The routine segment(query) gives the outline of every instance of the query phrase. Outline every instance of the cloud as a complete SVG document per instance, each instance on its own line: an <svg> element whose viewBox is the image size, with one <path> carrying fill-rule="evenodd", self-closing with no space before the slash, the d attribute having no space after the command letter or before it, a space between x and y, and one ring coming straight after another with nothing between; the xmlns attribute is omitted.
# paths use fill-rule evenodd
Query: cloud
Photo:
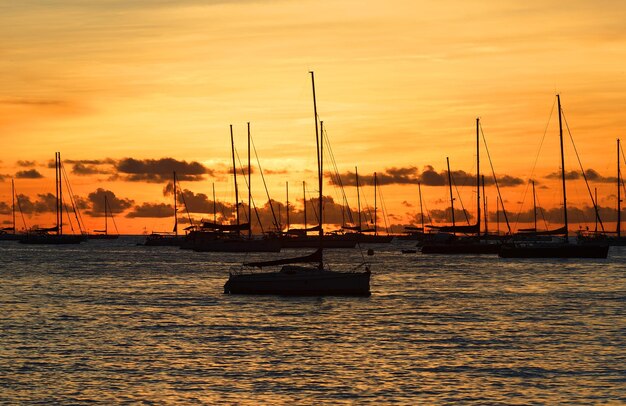
<svg viewBox="0 0 626 406"><path fill-rule="evenodd" d="M134 199L118 198L114 192L100 188L95 191L90 193L89 194L86 199L79 199L79 202L83 203L84 207L78 206L82 209L86 209L85 213L94 217L99 217L104 216L105 210L104 203L105 195L107 199L108 208L113 214L120 213L130 208L134 203Z"/></svg>
<svg viewBox="0 0 626 406"><path fill-rule="evenodd" d="M79 162L73 164L71 173L81 176L91 175L98 174L111 174L111 170L103 169L99 168L97 164L87 164Z"/></svg>
<svg viewBox="0 0 626 406"><path fill-rule="evenodd" d="M37 200L31 201L30 197L22 194L18 194L17 198L19 201L19 205L23 213L27 214L56 212L56 198L52 193L45 194L37 194Z"/></svg>
<svg viewBox="0 0 626 406"><path fill-rule="evenodd" d="M437 172L432 165L426 165L420 173L419 169L413 166L407 167L396 167L388 168L381 172L377 173L377 181L378 185L400 184L415 184L420 183L425 186L448 186L448 175L447 171ZM476 175L460 170L451 172L454 183L459 186L470 185L475 184L476 179ZM520 178L507 175L498 175L498 182L499 186L504 187L516 186L524 184L524 180ZM344 186L356 186L356 173L349 171L339 175ZM359 183L361 186L368 185L373 185L373 174L359 175ZM328 172L324 175L330 179L331 184L338 184L340 183L335 174ZM485 176L485 185L490 186L495 184L492 176Z"/></svg>
<svg viewBox="0 0 626 406"><path fill-rule="evenodd" d="M199 181L204 179L204 174L212 174L212 171L201 164L195 161L190 162L177 160L173 158L149 159L139 160L132 158L125 158L115 162L115 167L118 172L124 175L122 179L128 181L135 182L163 183L171 180L175 170L179 180L184 181Z"/></svg>
<svg viewBox="0 0 626 406"><path fill-rule="evenodd" d="M159 218L172 217L174 209L172 205L161 203L149 203L145 202L141 205L136 205L125 217L132 218Z"/></svg>
<svg viewBox="0 0 626 406"><path fill-rule="evenodd" d="M15 174L15 178L22 179L34 179L43 178L43 175L40 173L35 169L29 169L31 170L19 171Z"/></svg>
<svg viewBox="0 0 626 406"><path fill-rule="evenodd" d="M9 174L0 174L0 182L4 182L6 179L11 178L11 175Z"/></svg>
<svg viewBox="0 0 626 406"><path fill-rule="evenodd" d="M10 214L12 213L12 209L10 205L5 202L0 202L0 214Z"/></svg>
<svg viewBox="0 0 626 406"><path fill-rule="evenodd" d="M445 209L438 209L430 210L428 214L435 224L438 223L452 223L451 208L449 207ZM455 221L455 225L467 225L466 215L470 222L474 219L474 215L470 213L466 210L456 209L456 207L454 211ZM419 219L419 213L415 216ZM424 217L427 217L426 212Z"/></svg>
<svg viewBox="0 0 626 406"><path fill-rule="evenodd" d="M595 170L590 168L584 171L588 181L599 183L617 183L617 177L607 177L603 176ZM581 172L572 170L573 171L565 171L565 180L573 180L582 179L583 177ZM557 171L549 174L544 177L550 179L561 179L561 172Z"/></svg>
<svg viewBox="0 0 626 406"><path fill-rule="evenodd" d="M0 99L0 104L8 105L31 106L39 107L54 106L62 106L66 104L66 102L62 100L56 100L34 99Z"/></svg>
<svg viewBox="0 0 626 406"><path fill-rule="evenodd" d="M23 167L32 167L36 165L36 161L20 160L19 159L16 163L18 166Z"/></svg>

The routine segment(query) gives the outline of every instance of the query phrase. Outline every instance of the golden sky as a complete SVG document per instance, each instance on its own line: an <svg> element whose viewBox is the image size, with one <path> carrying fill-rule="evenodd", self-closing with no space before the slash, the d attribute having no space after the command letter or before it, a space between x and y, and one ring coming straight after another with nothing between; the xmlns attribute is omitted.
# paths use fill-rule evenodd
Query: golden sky
<svg viewBox="0 0 626 406"><path fill-rule="evenodd" d="M538 194L545 209L558 207L561 198L558 184L544 176L559 170L556 111L547 126L556 93L561 93L565 114L584 167L600 174L590 188L597 187L600 206L615 209L615 174L615 139L626 133L626 3L619 1L436 1L224 1L20 0L0 4L0 176L0 202L4 202L2 220L9 220L5 205L10 205L10 178L17 175L15 188L35 203L39 194L54 193L54 171L46 167L56 151L62 152L75 194L85 199L85 212L92 212L88 196L100 187L126 202L116 217L123 233L170 229L172 220L165 217L126 217L142 204L169 204L163 175L147 183L147 174L133 177L118 169L163 158L197 163L212 171L181 183L184 189L209 195L215 181L218 199L233 203L232 180L225 174L230 164L229 123L234 125L237 149L244 160L246 122L252 122L252 133L273 199L284 201L285 181L293 185L294 200L304 179L314 190L315 146L309 70L315 70L320 119L324 120L340 172L378 173L408 173L404 179L415 179L429 165L440 175L449 156L453 170L475 173L475 117L480 116L496 173L527 181L537 160L533 176L541 185ZM393 223L408 224L419 211L416 184L385 184L383 192ZM507 209L513 213L530 209L526 185L502 188ZM429 211L448 207L446 186L425 186L422 191ZM590 204L585 185L579 181L568 182L568 201L580 208ZM36 210L25 217L29 224L49 225L54 217ZM466 210L475 212L474 190L469 186L459 187ZM253 179L255 199L262 204L266 198L257 173ZM580 170L568 140L566 170ZM99 228L102 220L85 214L88 229ZM356 205L354 187L345 189L352 206ZM491 174L483 148L481 171ZM154 165L138 165L148 171L168 163L156 160ZM495 188L487 188L488 200L495 205ZM364 188L370 206L374 202L371 188ZM331 185L325 189L336 200L340 199Z"/></svg>

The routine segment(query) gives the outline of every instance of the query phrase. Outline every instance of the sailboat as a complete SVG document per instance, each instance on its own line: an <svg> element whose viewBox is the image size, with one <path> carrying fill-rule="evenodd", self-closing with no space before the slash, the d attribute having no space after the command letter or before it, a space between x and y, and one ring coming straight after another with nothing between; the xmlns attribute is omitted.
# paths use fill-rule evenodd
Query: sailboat
<svg viewBox="0 0 626 406"><path fill-rule="evenodd" d="M0 241L17 241L21 239L21 235L16 233L16 218L15 203L16 197L15 192L14 181L12 178L11 182L12 204L12 223L11 227L3 227L0 231Z"/></svg>
<svg viewBox="0 0 626 406"><path fill-rule="evenodd" d="M119 233L115 234L108 234L108 213L111 213L111 218L113 219L111 210L110 209L107 198L107 196L105 193L104 200L104 210L105 208L104 217L105 221L103 230L94 230L95 234L91 234L87 237L90 239L101 239L99 240L106 239L104 240L119 239ZM117 232L117 228L115 224L115 226Z"/></svg>
<svg viewBox="0 0 626 406"><path fill-rule="evenodd" d="M563 146L562 113L560 95L557 95L557 99L559 119L559 130L561 161L561 174L563 201L564 228L564 234L563 241L555 242L532 241L528 242L522 242L514 241L510 243L503 244L499 252L499 256L505 258L607 258L609 246L606 241L598 241L582 243L571 243L568 237L568 221L566 191L564 151Z"/></svg>
<svg viewBox="0 0 626 406"><path fill-rule="evenodd" d="M368 266L363 264L365 271L342 272L330 270L324 263L323 250L323 187L323 144L318 129L318 119L315 94L314 72L310 72L312 82L315 126L317 150L317 169L319 189L319 216L318 249L311 254L302 257L248 263L243 266L261 268L283 265L280 270L273 272L231 272L228 280L224 286L224 292L232 294L264 294L304 296L309 295L319 296L326 295L369 296L371 291L369 285L371 272Z"/></svg>
<svg viewBox="0 0 626 406"><path fill-rule="evenodd" d="M60 152L55 152L55 175L56 219L56 226L49 228L42 228L31 230L18 241L23 244L77 244L85 240L84 235L68 234L63 234L63 211L65 208L62 197L62 165Z"/></svg>
<svg viewBox="0 0 626 406"><path fill-rule="evenodd" d="M181 236L178 234L177 195L177 179L176 172L173 170L173 185L174 207L174 225L172 233L166 232L153 232L147 236L144 245L147 246L180 246L183 242L185 236Z"/></svg>
<svg viewBox="0 0 626 406"><path fill-rule="evenodd" d="M421 253L426 254L496 254L500 251L498 242L488 241L481 238L481 204L480 200L481 196L480 169L480 119L476 117L476 161L477 169L476 182L477 204L477 217L476 224L463 226L456 226L454 219L454 200L452 192L452 181L449 162L447 157L448 173L448 179L450 194L452 217L452 226L428 226L441 233L452 233L443 235L448 238L438 238L438 235L433 236L432 240L422 245ZM458 237L453 233L476 234L472 237Z"/></svg>
<svg viewBox="0 0 626 406"><path fill-rule="evenodd" d="M251 220L252 214L251 178L250 151L250 142L251 138L250 129L250 123L248 123L248 214L248 219L247 223L240 223L239 197L233 133L233 126L230 124L230 132L232 152L233 168L233 173L235 188L236 224L232 225L225 225L214 223L204 222L202 226L202 230L191 232L185 244L185 248L190 248L197 252L279 252L281 248L280 242L276 239L264 238L255 238L252 234ZM241 231L247 231L247 236L242 236Z"/></svg>
<svg viewBox="0 0 626 406"><path fill-rule="evenodd" d="M303 194L303 209L304 221L303 228L290 228L288 220L287 230L276 237L280 242L282 248L317 248L319 244L317 235L308 235L309 232L319 232L319 225L307 228L307 209L306 186L304 181L302 182ZM343 235L333 233L329 234L328 233L323 236L323 248L355 248L357 241L343 238ZM320 122L320 126L323 126L323 122ZM286 212L289 213L289 207ZM288 203L288 195L287 200Z"/></svg>

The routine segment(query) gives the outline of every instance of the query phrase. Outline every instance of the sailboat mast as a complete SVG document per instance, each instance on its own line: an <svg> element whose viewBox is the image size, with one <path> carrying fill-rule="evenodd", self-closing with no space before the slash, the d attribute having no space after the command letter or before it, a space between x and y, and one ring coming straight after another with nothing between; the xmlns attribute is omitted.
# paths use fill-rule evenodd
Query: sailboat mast
<svg viewBox="0 0 626 406"><path fill-rule="evenodd" d="M104 227L105 235L109 234L108 233L107 208L107 196L105 193L104 198L104 205L105 213L104 211L105 219L105 229Z"/></svg>
<svg viewBox="0 0 626 406"><path fill-rule="evenodd" d="M496 203L497 204L496 209L496 228L497 226L496 235L500 236L499 235L500 233L499 220L499 216L500 200L499 196L497 196Z"/></svg>
<svg viewBox="0 0 626 406"><path fill-rule="evenodd" d="M62 235L63 233L63 219L62 221L63 213L63 209L62 188L62 184L61 157L60 152L57 152L58 156L58 183L59 181L58 188L58 193L59 215L59 234Z"/></svg>
<svg viewBox="0 0 626 406"><path fill-rule="evenodd" d="M616 232L618 239L621 235L621 195L620 186L621 182L620 163L620 140L618 137L617 142L617 219Z"/></svg>
<svg viewBox="0 0 626 406"><path fill-rule="evenodd" d="M289 230L290 226L289 207L289 191L288 182L286 182L286 209L287 213L286 216L287 226L287 230Z"/></svg>
<svg viewBox="0 0 626 406"><path fill-rule="evenodd" d="M377 174L378 173L374 172L374 235L377 235Z"/></svg>
<svg viewBox="0 0 626 406"><path fill-rule="evenodd" d="M216 202L215 185L213 181L212 185L213 203L213 220L214 224L217 224Z"/></svg>
<svg viewBox="0 0 626 406"><path fill-rule="evenodd" d="M322 163L323 159L322 154L322 144L320 138L318 127L318 118L316 102L316 98L314 76L314 72L310 70L312 85L314 111L314 117L316 137L318 172L319 196L319 218L320 222L319 233L319 244L320 254L323 247L323 229L322 225L323 215L323 208L322 201L323 197L322 184L322 172L323 168ZM323 262L322 255L320 255L319 269L323 271Z"/></svg>
<svg viewBox="0 0 626 406"><path fill-rule="evenodd" d="M240 235L239 224L240 224L239 215L239 204L238 195L237 176L236 172L235 153L234 145L233 128L232 124L230 125L231 147L232 155L233 169L235 196L236 204L235 202L236 210L236 215L237 235Z"/></svg>
<svg viewBox="0 0 626 406"><path fill-rule="evenodd" d="M448 173L449 188L451 207L451 213L452 225L454 228L455 224L454 203L454 199L452 189L452 179L450 169L449 158L447 157L446 156Z"/></svg>
<svg viewBox="0 0 626 406"><path fill-rule="evenodd" d="M536 202L535 185L535 181L533 180L531 180L532 184L533 198L533 211L534 225L535 233L537 230L537 211Z"/></svg>
<svg viewBox="0 0 626 406"><path fill-rule="evenodd" d="M598 217L596 214L595 219L595 225L594 232L596 232L597 234L598 228ZM597 204L598 200L597 191L597 187L594 187L594 196L596 204Z"/></svg>
<svg viewBox="0 0 626 406"><path fill-rule="evenodd" d="M250 121L247 124L248 137L247 141L248 143L247 148L248 146L248 187L249 191L248 196L248 223L249 221L248 230L248 238L251 239L252 237L252 220L251 213L252 215L251 208L251 170L250 147L251 136L250 129Z"/></svg>
<svg viewBox="0 0 626 406"><path fill-rule="evenodd" d="M480 194L480 157L479 138L479 134L480 118L476 117L476 155L477 175L476 179L477 191L477 236L481 237L480 236L480 223L481 219Z"/></svg>
<svg viewBox="0 0 626 406"><path fill-rule="evenodd" d="M363 230L362 229L361 207L360 202L360 193L359 184L358 169L355 165L356 184L357 194L357 201L358 219L358 223L359 231Z"/></svg>
<svg viewBox="0 0 626 406"><path fill-rule="evenodd" d="M418 182L418 186L420 205L420 213L421 219L422 233L424 233L425 232L424 227L424 217L422 201L421 184L422 183Z"/></svg>
<svg viewBox="0 0 626 406"><path fill-rule="evenodd" d="M174 231L177 237L178 234L178 229L177 210L177 188L176 181L177 181L176 177L176 173L177 172L173 171L173 181L174 201L174 220L175 218Z"/></svg>
<svg viewBox="0 0 626 406"><path fill-rule="evenodd" d="M484 222L485 230L484 234L488 236L488 220L487 201L487 197L485 191L485 179L483 174L481 178L482 182L483 201L484 207Z"/></svg>
<svg viewBox="0 0 626 406"><path fill-rule="evenodd" d="M305 233L306 235L307 221L307 209L306 196L306 192L305 181L302 182L303 192L303 203L304 223L304 227Z"/></svg>
<svg viewBox="0 0 626 406"><path fill-rule="evenodd" d="M560 99L560 95L557 94L558 107L559 115L559 133L560 141L561 163L561 173L562 181L563 201L564 219L565 231L565 242L568 242L568 218L567 213L566 192L565 171L564 154L563 141L562 118L562 112Z"/></svg>
<svg viewBox="0 0 626 406"><path fill-rule="evenodd" d="M16 234L16 225L15 206L15 194L14 181L13 177L11 181L12 189L12 216L13 234Z"/></svg>

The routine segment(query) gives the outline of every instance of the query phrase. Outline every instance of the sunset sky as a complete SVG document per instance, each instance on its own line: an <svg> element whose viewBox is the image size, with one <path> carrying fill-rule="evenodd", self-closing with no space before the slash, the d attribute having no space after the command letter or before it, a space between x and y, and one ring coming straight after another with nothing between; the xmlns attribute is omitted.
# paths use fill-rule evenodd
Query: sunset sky
<svg viewBox="0 0 626 406"><path fill-rule="evenodd" d="M246 123L250 121L254 140L272 199L285 202L285 182L289 181L291 202L301 211L302 180L307 182L312 197L315 192L315 135L309 70L315 71L319 118L323 120L340 174L354 173L355 165L365 178L379 172L390 224L411 224L420 216L416 180L421 179L424 202L435 221L443 222L448 203L448 188L441 183L449 156L455 179L465 207L472 215L477 211L471 177L475 172L475 119L479 116L507 209L513 216L530 211L533 202L527 184L531 175L537 182L537 194L549 222L557 225L561 193L559 181L550 175L560 170L555 94L560 93L567 122L584 168L589 172L608 226L614 228L616 201L616 138L626 138L626 4L622 1L568 1L444 0L435 2L373 1L52 0L48 1L22 0L0 4L0 220L10 223L11 177L21 198L27 225L51 226L54 219L46 194L54 192L54 152L59 150L89 231L102 226L102 195L112 191L116 221L123 234L172 229L171 196L166 191L172 170L177 170L188 199L196 203L195 219L213 217L207 210L214 182L218 201L233 205L229 124L233 124L236 146L243 164L246 156ZM571 229L593 224L587 188L579 176L568 183L568 204L586 213L573 215ZM581 171L566 128L566 171ZM262 206L267 199L257 169L252 179L256 204ZM481 171L492 181L484 144L481 151ZM340 202L340 195L327 177L325 194ZM495 211L496 190L487 186L489 212ZM346 194L352 207L356 207L356 189L347 185ZM361 190L370 206L375 198L370 185ZM243 179L238 179L244 200L248 200Z"/></svg>

